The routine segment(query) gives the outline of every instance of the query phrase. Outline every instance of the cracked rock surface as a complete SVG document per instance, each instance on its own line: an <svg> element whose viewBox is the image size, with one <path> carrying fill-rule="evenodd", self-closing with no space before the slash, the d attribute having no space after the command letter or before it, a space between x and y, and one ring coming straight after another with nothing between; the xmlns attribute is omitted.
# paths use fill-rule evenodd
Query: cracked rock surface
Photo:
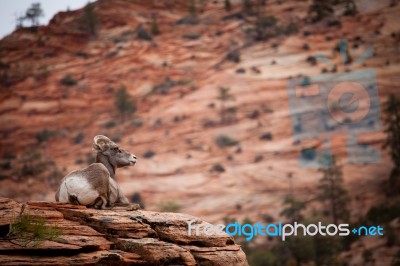
<svg viewBox="0 0 400 266"><path fill-rule="evenodd" d="M80 206L51 202L29 202L25 204L19 203L7 198L0 198L0 259L0 265L63 265L67 264L84 265L248 265L245 255L240 246L235 244L234 239L228 235L218 236L207 236L201 230L199 236L189 235L187 222L194 219L193 225L206 225L207 223L187 214L173 213L163 213L141 210L135 204L125 207L116 207L104 210L96 210ZM3 238L8 232L9 225L14 223L16 218L21 213L21 209L31 216L44 218L47 225L61 227L61 235L54 240L45 240L35 245L21 246Z"/></svg>

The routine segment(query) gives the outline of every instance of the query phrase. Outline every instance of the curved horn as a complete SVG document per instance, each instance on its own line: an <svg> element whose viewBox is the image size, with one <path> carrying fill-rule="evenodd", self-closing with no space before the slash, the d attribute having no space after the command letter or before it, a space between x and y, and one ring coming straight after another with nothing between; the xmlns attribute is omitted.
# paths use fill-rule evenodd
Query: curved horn
<svg viewBox="0 0 400 266"><path fill-rule="evenodd" d="M93 142L93 147L94 151L102 151L106 150L110 147L113 147L118 146L117 144L112 141L107 137L103 135L98 135L94 137Z"/></svg>
<svg viewBox="0 0 400 266"><path fill-rule="evenodd" d="M95 144L100 145L102 145L112 143L112 141L107 137L103 135L96 135L93 140Z"/></svg>

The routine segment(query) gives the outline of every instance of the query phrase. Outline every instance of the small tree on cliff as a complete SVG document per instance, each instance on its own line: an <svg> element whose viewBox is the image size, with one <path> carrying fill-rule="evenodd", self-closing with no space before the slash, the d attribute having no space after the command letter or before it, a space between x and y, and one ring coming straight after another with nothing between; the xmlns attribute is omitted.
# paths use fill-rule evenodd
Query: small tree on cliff
<svg viewBox="0 0 400 266"><path fill-rule="evenodd" d="M98 19L93 6L92 4L87 4L84 9L84 12L81 18L81 26L83 30L93 37L97 37L98 25Z"/></svg>
<svg viewBox="0 0 400 266"><path fill-rule="evenodd" d="M390 94L386 102L384 107L384 111L386 115L384 119L384 123L386 126L385 131L387 134L387 138L385 142L383 148L390 148L390 155L393 162L394 166L389 179L389 190L390 194L396 193L400 193L400 96Z"/></svg>
<svg viewBox="0 0 400 266"><path fill-rule="evenodd" d="M345 16L354 16L359 13L358 12L357 7L354 1L355 0L344 0L345 10L343 14Z"/></svg>
<svg viewBox="0 0 400 266"><path fill-rule="evenodd" d="M136 112L137 109L135 104L131 99L125 87L126 86L121 86L119 90L116 92L115 97L115 105L121 117L122 121L124 121L126 117L131 115Z"/></svg>
<svg viewBox="0 0 400 266"><path fill-rule="evenodd" d="M16 28L17 29L23 28L24 26L23 24L26 18L24 17L26 16L22 16L23 15L19 16L16 16L15 20Z"/></svg>
<svg viewBox="0 0 400 266"><path fill-rule="evenodd" d="M323 176L320 180L318 188L320 192L319 194L319 198L322 202L326 202L328 207L325 214L329 214L332 218L333 224L337 224L340 221L347 221L349 218L349 212L347 207L349 203L346 190L343 185L343 176L341 167L337 164L335 158L332 158L332 163L330 168L325 168L320 170L323 174Z"/></svg>
<svg viewBox="0 0 400 266"><path fill-rule="evenodd" d="M32 28L33 27L37 27L39 24L39 18L43 16L44 16L43 10L42 9L40 3L32 3L30 7L26 10L25 17L24 17L25 19L30 20Z"/></svg>
<svg viewBox="0 0 400 266"><path fill-rule="evenodd" d="M159 35L161 33L157 22L157 13L153 13L152 16L151 29L151 33L154 35Z"/></svg>
<svg viewBox="0 0 400 266"><path fill-rule="evenodd" d="M221 122L224 122L225 120L225 112L226 114L225 106L225 102L232 100L236 99L235 98L231 93L230 95L230 88L228 87L221 87L223 86L219 87L219 93L217 99L221 101Z"/></svg>
<svg viewBox="0 0 400 266"><path fill-rule="evenodd" d="M188 0L189 8L189 12L192 17L196 17L197 13L197 10L195 0Z"/></svg>
<svg viewBox="0 0 400 266"><path fill-rule="evenodd" d="M284 199L283 203L285 207L284 208L280 214L280 215L285 217L289 219L291 223L292 222L304 220L303 219L302 211L305 209L305 204L302 202L296 199L292 194L288 194Z"/></svg>
<svg viewBox="0 0 400 266"><path fill-rule="evenodd" d="M313 0L308 12L311 17L312 15L312 18L313 22L317 22L323 19L328 16L332 15L334 11L332 5L331 1L321 0Z"/></svg>
<svg viewBox="0 0 400 266"><path fill-rule="evenodd" d="M281 212L280 215L285 217L289 219L291 223L292 222L304 220L303 219L302 211L305 210L306 206L305 206L304 202L300 201L294 197L293 192L293 183L292 185L293 178L291 173L289 176L288 174L289 186L289 192L285 197L283 202L284 208Z"/></svg>
<svg viewBox="0 0 400 266"><path fill-rule="evenodd" d="M252 0L242 0L243 12L250 15L253 13L253 5L251 1Z"/></svg>

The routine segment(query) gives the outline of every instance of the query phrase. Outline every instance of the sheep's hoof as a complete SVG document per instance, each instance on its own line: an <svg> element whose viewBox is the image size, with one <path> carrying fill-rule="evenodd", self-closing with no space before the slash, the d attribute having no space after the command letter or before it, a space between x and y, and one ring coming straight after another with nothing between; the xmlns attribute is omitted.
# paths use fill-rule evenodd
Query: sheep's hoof
<svg viewBox="0 0 400 266"><path fill-rule="evenodd" d="M131 203L131 205L130 203L128 207L127 205L127 210L130 211L141 210L141 209L140 205L135 203Z"/></svg>
<svg viewBox="0 0 400 266"><path fill-rule="evenodd" d="M117 203L113 205L112 209L121 209L129 211L139 210L141 209L139 205L135 203Z"/></svg>

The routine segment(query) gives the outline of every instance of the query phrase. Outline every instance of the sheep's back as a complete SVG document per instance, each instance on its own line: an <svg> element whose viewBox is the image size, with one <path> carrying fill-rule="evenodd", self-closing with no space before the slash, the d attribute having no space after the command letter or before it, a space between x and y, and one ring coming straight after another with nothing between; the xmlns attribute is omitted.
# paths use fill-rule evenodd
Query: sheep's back
<svg viewBox="0 0 400 266"><path fill-rule="evenodd" d="M106 195L108 191L110 174L109 174L108 170L103 164L99 163L94 163L85 168L81 170L78 170L80 175L86 177L88 181L91 185L93 189L97 190L100 194L105 195Z"/></svg>

